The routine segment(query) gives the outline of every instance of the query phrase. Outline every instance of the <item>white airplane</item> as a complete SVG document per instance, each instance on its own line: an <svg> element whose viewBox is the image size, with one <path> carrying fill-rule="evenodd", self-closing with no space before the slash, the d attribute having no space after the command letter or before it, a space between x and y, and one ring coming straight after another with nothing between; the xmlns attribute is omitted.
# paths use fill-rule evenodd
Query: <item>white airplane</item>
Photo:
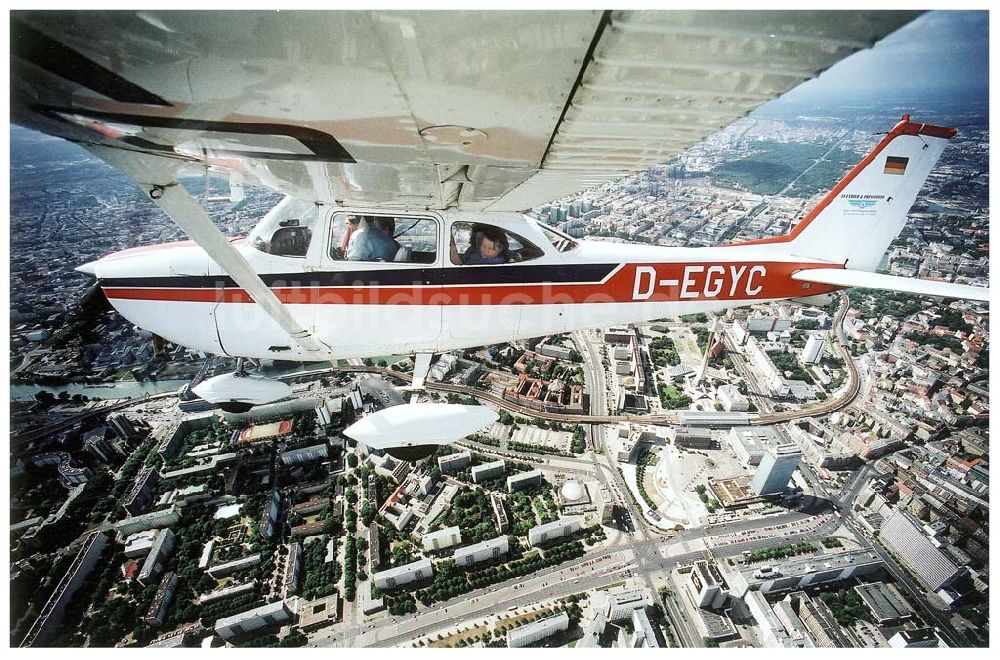
<svg viewBox="0 0 1000 660"><path fill-rule="evenodd" d="M110 303L129 321L179 345L229 357L316 361L407 353L416 355L412 389L422 387L433 353L531 337L789 299L823 304L832 292L856 286L987 301L988 289L873 273L954 130L903 119L785 236L702 249L576 240L523 214L526 210L657 164L913 19L917 12L12 12L11 120L75 142L128 175L193 241L125 249L77 269L97 277ZM373 447L429 446L454 440L495 419L482 408L411 403L382 410L348 433ZM177 179L181 169L191 165L230 174L231 200L241 201L244 182L266 186L286 194L246 238L226 238ZM196 393L236 411L287 395L280 384L240 372L206 381Z"/></svg>

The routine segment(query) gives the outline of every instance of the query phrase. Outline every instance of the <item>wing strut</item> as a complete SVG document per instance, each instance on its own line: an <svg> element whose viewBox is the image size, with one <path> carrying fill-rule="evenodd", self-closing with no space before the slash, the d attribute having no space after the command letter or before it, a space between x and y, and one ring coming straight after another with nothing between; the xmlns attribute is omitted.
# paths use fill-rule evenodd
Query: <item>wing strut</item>
<svg viewBox="0 0 1000 660"><path fill-rule="evenodd" d="M92 153L120 170L141 187L151 200L166 213L198 245L286 332L307 352L330 352L331 348L315 338L310 331L300 325L244 258L214 224L206 213L178 182L176 175L183 161L176 159L92 145L83 145Z"/></svg>

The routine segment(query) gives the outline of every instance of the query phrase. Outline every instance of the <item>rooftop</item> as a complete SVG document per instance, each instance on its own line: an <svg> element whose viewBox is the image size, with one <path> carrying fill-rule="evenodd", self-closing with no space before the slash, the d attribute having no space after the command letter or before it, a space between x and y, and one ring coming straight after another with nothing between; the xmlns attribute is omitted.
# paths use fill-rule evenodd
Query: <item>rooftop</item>
<svg viewBox="0 0 1000 660"><path fill-rule="evenodd" d="M801 577L812 573L847 567L853 565L868 564L882 561L878 554L873 550L867 549L857 549L835 554L799 557L772 562L768 565L775 571L780 572L782 577ZM755 583L759 580L753 574L760 569L762 565L756 565L739 569L750 584Z"/></svg>
<svg viewBox="0 0 1000 660"><path fill-rule="evenodd" d="M897 591L889 585L882 582L863 584L854 587L855 591L879 620L899 619L907 617L912 614L912 610L902 599Z"/></svg>

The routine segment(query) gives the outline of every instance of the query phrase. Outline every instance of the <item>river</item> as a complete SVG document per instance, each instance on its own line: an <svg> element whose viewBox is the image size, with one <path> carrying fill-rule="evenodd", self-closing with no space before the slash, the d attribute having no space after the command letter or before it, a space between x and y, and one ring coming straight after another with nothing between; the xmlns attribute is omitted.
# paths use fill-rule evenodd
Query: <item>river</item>
<svg viewBox="0 0 1000 660"><path fill-rule="evenodd" d="M124 398L135 398L150 394L157 394L167 392L175 392L190 381L190 379L175 379L173 380L147 381L142 382L130 381L107 382L90 384L82 383L71 383L59 385L19 384L10 384L10 399L20 401L32 400L38 391L47 391L57 395L65 390L70 396L78 394L105 399ZM270 376L279 376L330 367L330 362L306 363L285 368L264 370L264 374Z"/></svg>

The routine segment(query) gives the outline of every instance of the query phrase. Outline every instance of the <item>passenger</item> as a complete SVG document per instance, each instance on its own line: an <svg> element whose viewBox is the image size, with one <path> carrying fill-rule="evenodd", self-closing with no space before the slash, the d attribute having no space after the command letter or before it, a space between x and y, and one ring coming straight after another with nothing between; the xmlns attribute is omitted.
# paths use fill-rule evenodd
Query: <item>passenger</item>
<svg viewBox="0 0 1000 660"><path fill-rule="evenodd" d="M479 240L482 233L489 226L479 223L475 223L471 225L469 246L462 256L462 262L467 264L467 260L473 256L478 250Z"/></svg>
<svg viewBox="0 0 1000 660"><path fill-rule="evenodd" d="M466 264L468 259L478 251L478 241L480 233L489 226L479 223L473 223L469 231L469 245L461 255L458 251L455 239L455 232L460 225L456 225L451 238L450 254L451 258L451 262L455 265L462 265Z"/></svg>
<svg viewBox="0 0 1000 660"><path fill-rule="evenodd" d="M502 231L493 227L482 227L477 236L477 244L478 250L467 256L464 260L465 265L490 265L503 264L507 262L506 254L508 247L507 237Z"/></svg>
<svg viewBox="0 0 1000 660"><path fill-rule="evenodd" d="M395 229L395 222L393 218L381 217L373 219L369 216L365 216L359 228L351 235L346 255L346 259L354 261L392 261L401 246L392 236Z"/></svg>
<svg viewBox="0 0 1000 660"><path fill-rule="evenodd" d="M346 254L349 244L350 239L354 232L359 228L360 220L361 220L360 216L349 216L347 222L346 230L341 243L341 254Z"/></svg>

